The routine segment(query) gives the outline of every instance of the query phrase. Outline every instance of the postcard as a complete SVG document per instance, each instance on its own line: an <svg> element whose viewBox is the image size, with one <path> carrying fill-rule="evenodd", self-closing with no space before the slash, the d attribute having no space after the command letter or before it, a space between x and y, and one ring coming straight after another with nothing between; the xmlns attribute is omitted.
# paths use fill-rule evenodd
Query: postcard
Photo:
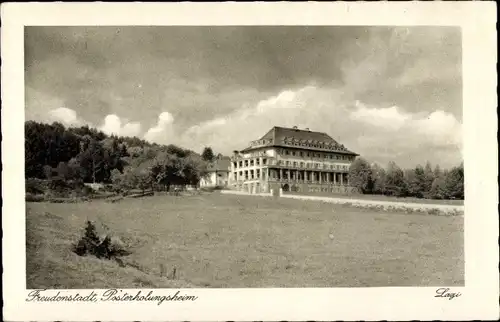
<svg viewBox="0 0 500 322"><path fill-rule="evenodd" d="M2 8L2 160L4 317L8 321L284 321L363 320L454 320L499 318L498 177L495 4L490 2L278 3L185 3L3 3Z"/></svg>

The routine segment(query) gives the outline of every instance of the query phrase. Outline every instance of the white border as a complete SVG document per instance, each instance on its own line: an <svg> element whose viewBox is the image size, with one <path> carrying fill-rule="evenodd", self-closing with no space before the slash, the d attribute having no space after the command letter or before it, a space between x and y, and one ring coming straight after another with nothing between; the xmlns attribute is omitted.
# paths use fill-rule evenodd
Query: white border
<svg viewBox="0 0 500 322"><path fill-rule="evenodd" d="M234 320L442 320L498 319L499 278L498 269L498 194L497 177L498 159L496 135L497 129L496 106L496 8L494 2L466 2L328 3L283 3L132 3L128 4L92 3L36 3L2 4L2 128L3 259L4 319L9 321L58 320L75 321L152 320ZM466 287L453 289L464 295L451 301L433 298L435 288L416 287L412 288L276 289L186 289L185 292L200 297L196 302L165 303L159 306L153 303L83 304L37 304L25 302L24 177L24 152L22 148L24 123L24 77L23 54L23 25L440 25L461 26L463 43L464 107L464 147L466 180L465 233Z"/></svg>

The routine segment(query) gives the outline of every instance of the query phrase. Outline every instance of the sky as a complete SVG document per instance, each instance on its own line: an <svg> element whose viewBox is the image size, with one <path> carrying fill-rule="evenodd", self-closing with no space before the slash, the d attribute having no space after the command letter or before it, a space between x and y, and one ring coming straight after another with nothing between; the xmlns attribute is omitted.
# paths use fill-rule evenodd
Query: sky
<svg viewBox="0 0 500 322"><path fill-rule="evenodd" d="M384 165L393 160L404 168L428 162L446 167L457 165L462 161L462 50L460 29L455 27L280 26L188 26L66 27L25 27L25 119L46 122L58 121L68 126L88 124L110 134L134 136L162 144L174 144L200 152L206 146L211 146L216 153L231 154L233 150L240 150L275 126L307 128L326 133L366 159Z"/></svg>

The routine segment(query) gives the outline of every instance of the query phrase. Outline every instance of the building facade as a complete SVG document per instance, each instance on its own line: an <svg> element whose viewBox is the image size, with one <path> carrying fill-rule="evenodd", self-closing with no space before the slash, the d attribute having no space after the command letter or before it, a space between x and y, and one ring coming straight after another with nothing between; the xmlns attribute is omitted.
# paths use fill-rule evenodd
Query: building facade
<svg viewBox="0 0 500 322"><path fill-rule="evenodd" d="M243 150L234 152L231 160L229 176L229 186L234 189L251 193L274 192L281 188L284 192L298 192L317 193L321 192L346 194L355 192L355 189L349 186L348 172L350 165L358 154L347 149L325 133L312 131L308 129L274 127L259 139L251 142L249 146Z"/></svg>
<svg viewBox="0 0 500 322"><path fill-rule="evenodd" d="M229 182L230 158L226 157L219 157L211 163L210 163L208 167L206 176L200 179L200 187L227 187Z"/></svg>

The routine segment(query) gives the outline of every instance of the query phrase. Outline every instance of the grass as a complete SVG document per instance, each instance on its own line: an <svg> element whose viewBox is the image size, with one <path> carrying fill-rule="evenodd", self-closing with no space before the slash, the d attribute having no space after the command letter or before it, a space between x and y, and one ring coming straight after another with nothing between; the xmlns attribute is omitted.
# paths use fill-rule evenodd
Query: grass
<svg viewBox="0 0 500 322"><path fill-rule="evenodd" d="M160 196L123 200L114 204L100 200L83 203L27 203L27 288L98 288L119 287L123 288L230 287L336 287L464 285L463 234L463 216L454 217L385 212L319 202L249 196L224 195L214 193L182 197ZM133 253L126 258L131 265L122 267L113 261L100 260L93 257L81 257L71 252L71 244L79 238L87 219L98 221L108 226L114 234L127 244ZM177 273L172 279L174 267Z"/></svg>
<svg viewBox="0 0 500 322"><path fill-rule="evenodd" d="M411 197L397 197L381 195L359 194L346 195L329 193L327 192L316 192L312 193L306 192L285 192L288 194L319 196L346 199L374 200L378 201L399 202L408 203L431 204L456 205L464 205L464 200L447 200L427 199Z"/></svg>

